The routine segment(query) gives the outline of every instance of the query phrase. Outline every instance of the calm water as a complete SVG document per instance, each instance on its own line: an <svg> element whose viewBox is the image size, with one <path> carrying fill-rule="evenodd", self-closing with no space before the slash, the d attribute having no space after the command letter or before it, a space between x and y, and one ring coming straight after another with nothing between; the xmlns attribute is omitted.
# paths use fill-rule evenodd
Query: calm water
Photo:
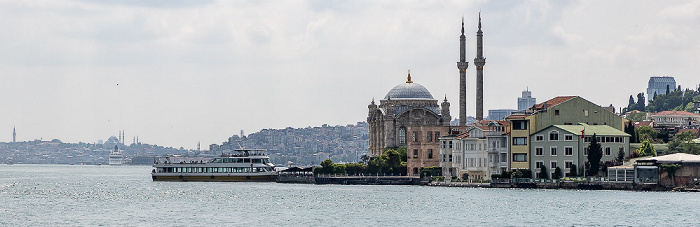
<svg viewBox="0 0 700 227"><path fill-rule="evenodd" d="M259 183L173 182L153 182L150 178L150 166L1 165L0 170L0 226L54 226L58 225L83 226L201 226L205 225L228 226L254 225L259 226L305 225L310 226L348 226L369 225L408 226L610 226L644 226L667 225L700 226L700 194L696 193L509 189L480 189L413 186L356 186Z"/></svg>

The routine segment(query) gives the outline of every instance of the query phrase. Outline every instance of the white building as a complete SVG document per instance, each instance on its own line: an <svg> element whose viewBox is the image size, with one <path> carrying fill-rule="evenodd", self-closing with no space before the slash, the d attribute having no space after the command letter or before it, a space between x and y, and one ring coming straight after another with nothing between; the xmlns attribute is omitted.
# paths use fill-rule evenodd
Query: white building
<svg viewBox="0 0 700 227"><path fill-rule="evenodd" d="M465 175L472 180L491 180L491 174L498 174L509 169L508 163L508 139L507 130L509 129L508 122L500 121L491 121L486 125L471 126L467 130L467 132L459 135L451 135L440 138L440 167L442 167L443 175L448 178L455 177L465 180Z"/></svg>

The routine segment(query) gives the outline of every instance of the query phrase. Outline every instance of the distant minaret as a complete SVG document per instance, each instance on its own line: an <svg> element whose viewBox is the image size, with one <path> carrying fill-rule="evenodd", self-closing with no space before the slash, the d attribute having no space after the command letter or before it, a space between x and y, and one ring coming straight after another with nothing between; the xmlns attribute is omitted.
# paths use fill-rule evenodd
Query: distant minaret
<svg viewBox="0 0 700 227"><path fill-rule="evenodd" d="M198 140L197 147L197 151L200 151L200 143Z"/></svg>
<svg viewBox="0 0 700 227"><path fill-rule="evenodd" d="M121 143L122 141L122 132L120 129L118 137L118 143Z"/></svg>
<svg viewBox="0 0 700 227"><path fill-rule="evenodd" d="M460 92L459 109L460 107L459 124L461 126L465 126L466 124L466 71L468 67L468 62L466 62L466 38L464 34L464 18L462 18L462 24L460 40L460 60L457 64L459 70L460 76Z"/></svg>
<svg viewBox="0 0 700 227"><path fill-rule="evenodd" d="M474 60L474 64L477 70L476 95L476 120L483 120L483 67L485 64L485 59L483 56L483 36L481 28L481 18L479 12L479 19L477 35L477 55Z"/></svg>
<svg viewBox="0 0 700 227"><path fill-rule="evenodd" d="M17 142L16 141L16 130L14 126L13 128L13 143Z"/></svg>

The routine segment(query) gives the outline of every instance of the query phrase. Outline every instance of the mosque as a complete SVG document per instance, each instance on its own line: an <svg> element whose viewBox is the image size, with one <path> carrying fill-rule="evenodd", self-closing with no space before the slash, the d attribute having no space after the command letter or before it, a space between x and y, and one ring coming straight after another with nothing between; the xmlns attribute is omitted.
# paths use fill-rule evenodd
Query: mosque
<svg viewBox="0 0 700 227"><path fill-rule="evenodd" d="M446 97L439 106L438 102L424 86L413 82L409 70L407 81L392 88L382 100L380 100L378 106L373 99L368 106L369 111L367 121L369 125L369 153L371 158L381 155L384 149L406 147L409 142L419 142L420 132L414 132L407 129L428 127L433 128L438 127L449 128L451 119L450 105ZM477 53L474 62L477 70L476 87L476 120L483 120L483 68L485 61L483 54L481 19L480 14L477 35ZM459 126L466 126L466 70L468 66L465 53L466 39L464 33L464 19L462 19L462 26L460 40L460 60L457 64L460 77L460 107ZM437 144L438 135L428 132L427 140ZM432 152L429 156L432 160Z"/></svg>

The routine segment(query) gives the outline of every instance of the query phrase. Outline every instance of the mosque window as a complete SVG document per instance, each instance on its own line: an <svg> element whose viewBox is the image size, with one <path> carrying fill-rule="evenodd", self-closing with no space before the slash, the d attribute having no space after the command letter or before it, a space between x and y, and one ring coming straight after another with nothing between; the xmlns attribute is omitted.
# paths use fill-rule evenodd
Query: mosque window
<svg viewBox="0 0 700 227"><path fill-rule="evenodd" d="M406 129L405 127L401 127L399 130L399 144L406 144Z"/></svg>

